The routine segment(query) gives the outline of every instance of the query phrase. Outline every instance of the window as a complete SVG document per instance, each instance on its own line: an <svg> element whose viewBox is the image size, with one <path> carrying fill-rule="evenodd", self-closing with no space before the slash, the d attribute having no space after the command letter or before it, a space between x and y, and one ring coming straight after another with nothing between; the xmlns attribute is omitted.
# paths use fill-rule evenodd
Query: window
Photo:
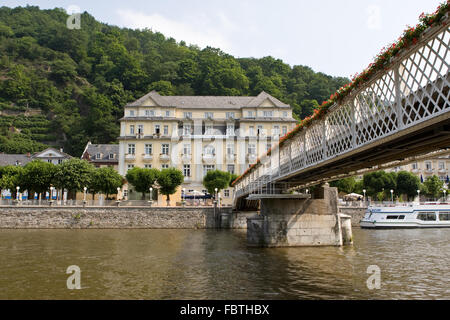
<svg viewBox="0 0 450 320"><path fill-rule="evenodd" d="M227 144L227 155L234 155L234 144Z"/></svg>
<svg viewBox="0 0 450 320"><path fill-rule="evenodd" d="M183 173L184 177L190 177L191 175L191 168L189 164L186 165L186 163L183 167Z"/></svg>
<svg viewBox="0 0 450 320"><path fill-rule="evenodd" d="M439 176L439 180L445 182L446 182L447 179L446 176Z"/></svg>
<svg viewBox="0 0 450 320"><path fill-rule="evenodd" d="M134 135L135 133L135 126L134 125L130 125L130 135Z"/></svg>
<svg viewBox="0 0 450 320"><path fill-rule="evenodd" d="M439 170L445 170L445 163L443 162L439 162Z"/></svg>
<svg viewBox="0 0 450 320"><path fill-rule="evenodd" d="M145 144L145 154L147 155L151 155L152 153L152 144Z"/></svg>
<svg viewBox="0 0 450 320"><path fill-rule="evenodd" d="M400 216L387 216L387 220L397 220L399 217Z"/></svg>
<svg viewBox="0 0 450 320"><path fill-rule="evenodd" d="M235 172L235 165L231 164L233 165L227 165L227 172L231 173L229 174L234 174Z"/></svg>
<svg viewBox="0 0 450 320"><path fill-rule="evenodd" d="M58 164L64 163L63 162L63 160L62 159L58 159Z"/></svg>
<svg viewBox="0 0 450 320"><path fill-rule="evenodd" d="M186 136L190 136L191 132L191 125L189 124L184 124L183 127L183 135Z"/></svg>
<svg viewBox="0 0 450 320"><path fill-rule="evenodd" d="M282 116L284 117L282 118L287 118L288 116L288 112L287 111L283 111Z"/></svg>
<svg viewBox="0 0 450 320"><path fill-rule="evenodd" d="M226 118L229 119L235 119L235 112L226 112Z"/></svg>
<svg viewBox="0 0 450 320"><path fill-rule="evenodd" d="M418 164L417 163L413 163L412 165L412 169L414 170L418 170Z"/></svg>
<svg viewBox="0 0 450 320"><path fill-rule="evenodd" d="M115 155L114 157L114 154L110 153L112 154L109 154L109 159L114 159Z"/></svg>
<svg viewBox="0 0 450 320"><path fill-rule="evenodd" d="M419 220L426 221L436 221L436 214L434 213L420 212L417 216L418 221Z"/></svg>
<svg viewBox="0 0 450 320"><path fill-rule="evenodd" d="M127 166L127 170L133 169L134 167L134 165L132 164L128 164Z"/></svg>
<svg viewBox="0 0 450 320"><path fill-rule="evenodd" d="M145 110L145 116L149 117L153 117L155 114L153 110Z"/></svg>
<svg viewBox="0 0 450 320"><path fill-rule="evenodd" d="M184 144L183 147L183 155L191 155L191 144Z"/></svg>
<svg viewBox="0 0 450 320"><path fill-rule="evenodd" d="M153 168L152 167L152 165L150 164L146 164L145 163L144 168L149 169Z"/></svg>
<svg viewBox="0 0 450 320"><path fill-rule="evenodd" d="M273 116L273 111L264 111L263 113L263 117L268 118L274 117Z"/></svg>
<svg viewBox="0 0 450 320"><path fill-rule="evenodd" d="M229 198L230 196L230 190L226 189L225 191L224 189L224 197Z"/></svg>
<svg viewBox="0 0 450 320"><path fill-rule="evenodd" d="M132 117L136 116L135 115L135 111L134 110L130 110L129 112L129 116Z"/></svg>
<svg viewBox="0 0 450 320"><path fill-rule="evenodd" d="M128 197L128 190L124 190L123 193L123 197L126 198Z"/></svg>
<svg viewBox="0 0 450 320"><path fill-rule="evenodd" d="M161 169L168 169L169 167L169 165L167 164L162 164L161 167Z"/></svg>
<svg viewBox="0 0 450 320"><path fill-rule="evenodd" d="M211 125L206 125L205 128L205 135L212 135L213 133L213 126Z"/></svg>
<svg viewBox="0 0 450 320"><path fill-rule="evenodd" d="M48 163L52 163L52 160L50 159L47 160Z"/></svg>
<svg viewBox="0 0 450 320"><path fill-rule="evenodd" d="M432 163L431 162L426 162L425 164L427 172L428 171L432 171Z"/></svg>
<svg viewBox="0 0 450 320"><path fill-rule="evenodd" d="M162 148L161 151L162 149L162 154L167 155L169 154L169 144L162 144Z"/></svg>
<svg viewBox="0 0 450 320"><path fill-rule="evenodd" d="M287 133L287 126L283 126L282 129L282 134L284 137Z"/></svg>
<svg viewBox="0 0 450 320"><path fill-rule="evenodd" d="M163 130L163 134L167 136L169 133L168 134L169 129L168 125L164 125Z"/></svg>
<svg viewBox="0 0 450 320"><path fill-rule="evenodd" d="M215 170L215 165L204 165L203 168L203 176L206 176L207 172Z"/></svg>
<svg viewBox="0 0 450 320"><path fill-rule="evenodd" d="M143 134L144 132L143 133L144 129L143 131L143 125L138 125L138 134Z"/></svg>
<svg viewBox="0 0 450 320"><path fill-rule="evenodd" d="M189 119L193 118L192 117L192 112L184 112L184 118Z"/></svg>
<svg viewBox="0 0 450 320"><path fill-rule="evenodd" d="M259 136L264 134L263 130L263 126L262 125L258 125L257 130L257 135Z"/></svg>
<svg viewBox="0 0 450 320"><path fill-rule="evenodd" d="M442 221L450 221L450 212L443 212L439 214L439 220Z"/></svg>
<svg viewBox="0 0 450 320"><path fill-rule="evenodd" d="M215 150L214 146L209 145L205 147L204 150L204 154L207 155L213 155L215 154Z"/></svg>
<svg viewBox="0 0 450 320"><path fill-rule="evenodd" d="M170 117L170 112L168 109L166 112L165 110L165 115L166 117Z"/></svg>
<svg viewBox="0 0 450 320"><path fill-rule="evenodd" d="M277 136L280 134L280 129L278 125L276 125L273 127L272 134L272 135Z"/></svg>
<svg viewBox="0 0 450 320"><path fill-rule="evenodd" d="M266 145L266 152L268 152L271 148L272 147L270 143L269 143L267 144Z"/></svg>
<svg viewBox="0 0 450 320"><path fill-rule="evenodd" d="M101 159L101 154L99 153L96 154L96 159Z"/></svg>
<svg viewBox="0 0 450 320"><path fill-rule="evenodd" d="M160 134L160 125L155 125L155 134Z"/></svg>
<svg viewBox="0 0 450 320"><path fill-rule="evenodd" d="M235 134L235 128L234 124L227 124L226 134L229 136L234 136Z"/></svg>
<svg viewBox="0 0 450 320"><path fill-rule="evenodd" d="M249 129L249 136L254 136L255 134L254 130L254 126L250 126Z"/></svg>
<svg viewBox="0 0 450 320"><path fill-rule="evenodd" d="M252 155L256 154L256 145L254 144L249 144L248 147L248 154L252 154Z"/></svg>
<svg viewBox="0 0 450 320"><path fill-rule="evenodd" d="M214 116L213 112L205 112L204 114L206 119L211 118L211 120Z"/></svg>
<svg viewBox="0 0 450 320"><path fill-rule="evenodd" d="M252 111L248 111L247 114L248 119L249 118L253 118L254 116L254 112Z"/></svg>
<svg viewBox="0 0 450 320"><path fill-rule="evenodd" d="M135 144L128 144L128 154L133 155L135 154Z"/></svg>

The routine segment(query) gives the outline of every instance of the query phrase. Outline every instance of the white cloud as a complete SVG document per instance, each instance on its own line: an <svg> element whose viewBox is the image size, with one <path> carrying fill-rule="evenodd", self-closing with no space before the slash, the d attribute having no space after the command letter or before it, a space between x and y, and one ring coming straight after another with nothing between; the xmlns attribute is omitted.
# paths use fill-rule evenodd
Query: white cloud
<svg viewBox="0 0 450 320"><path fill-rule="evenodd" d="M172 37L178 41L182 40L189 44L197 45L203 48L207 46L217 47L227 52L232 49L231 43L227 38L227 33L233 30L234 26L225 16L221 16L211 24L207 21L198 17L191 17L188 22L177 20L173 20L160 14L146 14L130 10L117 10L122 25L130 28L141 29L147 28L156 31L160 32L167 37Z"/></svg>

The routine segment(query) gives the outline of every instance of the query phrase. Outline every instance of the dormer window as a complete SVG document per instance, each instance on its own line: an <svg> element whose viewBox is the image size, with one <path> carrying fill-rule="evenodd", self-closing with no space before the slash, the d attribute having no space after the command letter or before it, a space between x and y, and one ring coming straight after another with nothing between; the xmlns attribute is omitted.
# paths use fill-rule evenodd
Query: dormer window
<svg viewBox="0 0 450 320"><path fill-rule="evenodd" d="M264 110L263 115L265 118L269 118L273 117L273 111L265 111Z"/></svg>
<svg viewBox="0 0 450 320"><path fill-rule="evenodd" d="M145 110L145 116L149 117L153 117L155 115L154 110Z"/></svg>
<svg viewBox="0 0 450 320"><path fill-rule="evenodd" d="M287 118L288 117L288 113L289 112L285 111L283 113L283 118Z"/></svg>
<svg viewBox="0 0 450 320"><path fill-rule="evenodd" d="M254 116L254 112L252 111L248 111L247 114L248 119L249 118L253 118Z"/></svg>
<svg viewBox="0 0 450 320"><path fill-rule="evenodd" d="M136 116L135 115L135 111L134 110L130 110L129 112L129 116L132 117Z"/></svg>
<svg viewBox="0 0 450 320"><path fill-rule="evenodd" d="M109 159L114 159L114 154L109 154Z"/></svg>
<svg viewBox="0 0 450 320"><path fill-rule="evenodd" d="M101 159L101 154L99 153L96 154L96 159Z"/></svg>

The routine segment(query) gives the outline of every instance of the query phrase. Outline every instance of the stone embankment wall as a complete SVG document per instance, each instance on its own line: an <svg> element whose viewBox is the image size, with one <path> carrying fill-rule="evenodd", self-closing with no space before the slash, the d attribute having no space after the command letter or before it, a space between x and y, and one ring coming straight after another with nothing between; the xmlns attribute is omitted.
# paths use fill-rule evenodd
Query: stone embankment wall
<svg viewBox="0 0 450 320"><path fill-rule="evenodd" d="M364 217L365 213L367 209L366 207L339 207L339 212L343 214L349 215L351 218L352 227L360 227L360 222Z"/></svg>
<svg viewBox="0 0 450 320"><path fill-rule="evenodd" d="M215 228L220 226L220 216L227 211L231 214L231 209L224 209L218 210L214 214L214 208L190 208L175 207L171 208L127 207L118 207L114 208L108 207L88 207L84 208L76 207L56 207L52 208L32 207L0 207L0 228L22 229L63 229L67 228L72 229L118 229L122 228L127 229L141 228L156 229L202 229Z"/></svg>

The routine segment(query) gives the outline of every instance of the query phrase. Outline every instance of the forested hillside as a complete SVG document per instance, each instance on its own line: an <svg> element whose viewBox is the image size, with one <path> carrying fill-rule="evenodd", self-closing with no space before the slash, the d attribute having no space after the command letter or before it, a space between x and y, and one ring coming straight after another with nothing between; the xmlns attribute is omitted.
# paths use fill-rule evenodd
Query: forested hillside
<svg viewBox="0 0 450 320"><path fill-rule="evenodd" d="M115 27L98 22L86 12L81 16L81 30L70 30L66 28L67 15L63 9L43 10L33 6L13 8L0 7L0 152L21 153L39 151L47 145L62 146L69 153L79 157L88 139L95 143L114 143L119 133L118 119L122 117L122 107L153 89L164 95L256 95L263 90L293 106L296 116L302 118L311 114L314 108L350 80L317 73L305 66L290 66L273 57L236 59L218 49L210 48L201 49L148 30L141 31Z"/></svg>

